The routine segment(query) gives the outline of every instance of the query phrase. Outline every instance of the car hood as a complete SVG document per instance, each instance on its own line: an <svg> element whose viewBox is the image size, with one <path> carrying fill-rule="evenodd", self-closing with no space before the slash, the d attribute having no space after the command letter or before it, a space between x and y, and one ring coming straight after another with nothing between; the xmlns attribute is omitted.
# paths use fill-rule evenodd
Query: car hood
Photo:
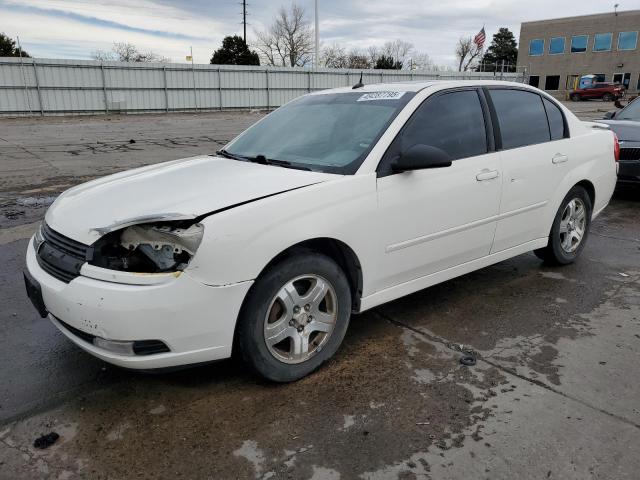
<svg viewBox="0 0 640 480"><path fill-rule="evenodd" d="M629 120L598 120L598 122L608 124L610 127L616 134L621 141L625 141L640 142L640 122Z"/></svg>
<svg viewBox="0 0 640 480"><path fill-rule="evenodd" d="M91 244L106 233L129 225L164 220L192 219L255 200L339 177L335 175L246 162L210 156L198 156L144 167L108 176L71 188L58 197L48 210L45 219L51 228L72 239L87 244Z"/></svg>

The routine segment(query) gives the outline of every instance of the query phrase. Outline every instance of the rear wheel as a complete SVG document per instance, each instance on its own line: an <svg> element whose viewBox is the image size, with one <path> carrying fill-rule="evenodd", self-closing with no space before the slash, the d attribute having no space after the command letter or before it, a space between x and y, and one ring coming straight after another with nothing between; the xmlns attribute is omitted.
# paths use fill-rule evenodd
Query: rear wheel
<svg viewBox="0 0 640 480"><path fill-rule="evenodd" d="M564 265L572 263L580 254L586 242L591 221L592 207L590 197L584 188L580 186L574 186L564 199L557 213L552 226L547 247L533 251L537 256L546 262L558 265Z"/></svg>
<svg viewBox="0 0 640 480"><path fill-rule="evenodd" d="M611 102L615 100L615 96L610 93L605 93L602 98L603 101L606 102Z"/></svg>
<svg viewBox="0 0 640 480"><path fill-rule="evenodd" d="M310 251L294 255L273 266L255 282L243 306L238 325L237 344L246 363L261 376L276 382L288 382L297 380L314 371L335 353L343 340L349 321L351 309L351 293L345 274L337 264L324 255Z"/></svg>
<svg viewBox="0 0 640 480"><path fill-rule="evenodd" d="M574 93L570 95L570 100L575 102L580 101L581 98L579 94Z"/></svg>

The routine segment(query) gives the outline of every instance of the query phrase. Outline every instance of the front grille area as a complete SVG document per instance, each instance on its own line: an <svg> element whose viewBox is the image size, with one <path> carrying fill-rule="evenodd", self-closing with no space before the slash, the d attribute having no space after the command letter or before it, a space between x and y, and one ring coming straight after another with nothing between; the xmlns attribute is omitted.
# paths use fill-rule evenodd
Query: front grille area
<svg viewBox="0 0 640 480"><path fill-rule="evenodd" d="M54 277L66 283L68 283L80 274L80 269L84 263L92 258L93 252L93 248L69 238L53 230L45 223L42 228L42 234L44 241L38 250L37 259L41 268Z"/></svg>
<svg viewBox="0 0 640 480"><path fill-rule="evenodd" d="M620 151L620 160L640 160L640 148L621 148Z"/></svg>

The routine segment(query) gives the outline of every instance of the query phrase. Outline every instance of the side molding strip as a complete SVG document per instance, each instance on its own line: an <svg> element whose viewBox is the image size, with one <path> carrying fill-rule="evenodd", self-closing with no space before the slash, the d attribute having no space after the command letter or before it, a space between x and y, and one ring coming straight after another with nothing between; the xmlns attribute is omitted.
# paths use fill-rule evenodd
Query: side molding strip
<svg viewBox="0 0 640 480"><path fill-rule="evenodd" d="M512 216L530 211L544 207L548 202L544 201L532 205L479 220L428 235L418 237L394 244L389 245L385 248L385 252L389 253L434 240L445 236L454 234L484 225L492 222L501 220Z"/></svg>

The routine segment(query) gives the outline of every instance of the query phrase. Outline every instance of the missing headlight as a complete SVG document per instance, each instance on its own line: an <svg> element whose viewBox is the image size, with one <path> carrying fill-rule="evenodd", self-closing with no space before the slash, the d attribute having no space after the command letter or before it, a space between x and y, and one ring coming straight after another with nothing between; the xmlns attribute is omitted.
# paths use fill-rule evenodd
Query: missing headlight
<svg viewBox="0 0 640 480"><path fill-rule="evenodd" d="M187 225L182 222L134 225L105 235L94 246L94 258L92 264L108 269L144 273L155 273L179 271L185 268L195 253L202 239L204 227L198 223Z"/></svg>

